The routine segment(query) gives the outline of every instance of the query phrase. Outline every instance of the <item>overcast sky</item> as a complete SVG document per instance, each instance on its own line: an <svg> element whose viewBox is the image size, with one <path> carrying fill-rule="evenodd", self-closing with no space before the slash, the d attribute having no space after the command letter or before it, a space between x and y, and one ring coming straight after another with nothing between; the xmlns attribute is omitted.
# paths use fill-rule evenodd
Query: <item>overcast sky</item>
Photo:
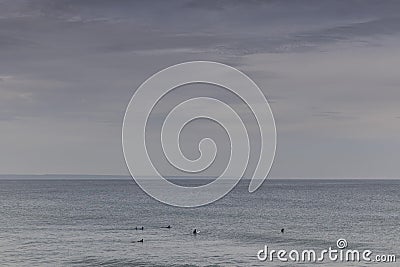
<svg viewBox="0 0 400 267"><path fill-rule="evenodd" d="M0 174L128 174L123 157L121 143L121 128L125 109L136 88L152 74L170 65L191 60L213 60L234 66L248 75L258 84L270 102L275 117L278 134L277 154L270 177L400 177L400 171L400 49L400 1L136 1L36 1L0 0ZM214 92L212 88L188 88L187 92ZM186 138L189 144L200 133L193 128L195 133ZM210 172L215 171L225 163L222 159Z"/></svg>

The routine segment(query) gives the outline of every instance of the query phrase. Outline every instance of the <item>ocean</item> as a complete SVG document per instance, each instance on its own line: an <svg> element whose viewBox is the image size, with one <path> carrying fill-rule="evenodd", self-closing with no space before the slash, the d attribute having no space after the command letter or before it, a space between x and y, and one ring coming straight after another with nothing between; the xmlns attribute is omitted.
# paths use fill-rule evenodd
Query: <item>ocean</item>
<svg viewBox="0 0 400 267"><path fill-rule="evenodd" d="M259 190L251 194L247 190L249 181L243 180L233 191L217 202L198 208L177 208L160 203L148 196L131 180L0 180L0 266L188 266L307 266L398 266L400 259L400 180L279 180L267 179ZM337 249L337 239L346 239L349 249L370 250L376 255L395 255L398 263L358 262L333 262L328 260L317 263L282 262L278 259L260 261L256 254L266 246L270 249L300 250L311 249L318 251L331 247ZM195 185L205 181L187 180L189 184ZM196 235L191 232L196 228L201 232ZM143 231L134 228L144 226ZM161 228L170 225L171 229ZM142 239L143 243L135 242Z"/></svg>

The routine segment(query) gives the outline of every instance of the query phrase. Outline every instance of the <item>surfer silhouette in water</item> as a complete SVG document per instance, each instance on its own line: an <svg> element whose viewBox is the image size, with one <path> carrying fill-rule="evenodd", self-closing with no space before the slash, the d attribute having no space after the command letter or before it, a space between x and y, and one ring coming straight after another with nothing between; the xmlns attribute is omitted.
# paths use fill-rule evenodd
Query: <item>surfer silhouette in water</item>
<svg viewBox="0 0 400 267"><path fill-rule="evenodd" d="M162 228L171 229L171 226L169 225L166 227L160 227Z"/></svg>
<svg viewBox="0 0 400 267"><path fill-rule="evenodd" d="M197 229L194 229L193 231L193 235L197 235L198 232Z"/></svg>
<svg viewBox="0 0 400 267"><path fill-rule="evenodd" d="M284 228L282 228L281 231L282 235L284 232Z"/></svg>

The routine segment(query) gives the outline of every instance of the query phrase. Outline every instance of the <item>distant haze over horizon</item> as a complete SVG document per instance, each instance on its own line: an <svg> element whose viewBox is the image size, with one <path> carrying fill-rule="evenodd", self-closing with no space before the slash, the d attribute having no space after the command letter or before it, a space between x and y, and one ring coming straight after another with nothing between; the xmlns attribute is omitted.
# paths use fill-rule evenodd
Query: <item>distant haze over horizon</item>
<svg viewBox="0 0 400 267"><path fill-rule="evenodd" d="M121 132L124 113L130 99L138 86L153 74L168 66L187 61L208 60L228 64L244 72L257 83L269 101L275 118L277 130L277 145L276 156L269 177L279 178L338 177L373 178L398 178L400 174L400 107L400 1L189 1L85 1L69 0L49 1L7 0L0 3L0 173L23 175L75 173L94 173L129 176L122 153ZM185 127L181 141L184 154L193 159L199 156L198 141L205 137L214 137L221 155L217 157L214 165L199 175L208 177L220 174L226 166L229 148L225 134L216 124L200 121L195 125ZM155 140L159 137L156 130L168 108L190 96L211 95L224 98L230 104L247 115L248 110L233 96L214 86L189 86L177 90L158 105L153 116L156 126L150 125L149 136ZM185 175L161 163L159 167L168 177ZM257 163L256 156L251 154L251 163L244 176L250 177ZM154 150L160 162L166 159L158 151Z"/></svg>
<svg viewBox="0 0 400 267"><path fill-rule="evenodd" d="M84 174L37 174L33 175L23 174L24 175L16 174L0 174L0 180L64 180L78 180L82 179L95 180L130 180L134 181L133 177L125 175L106 175ZM365 178L361 177L327 177L323 178L313 177L289 177L281 178L273 177L269 177L265 180L271 179L276 180L276 179L289 180L296 179L303 180L301 179L308 180L353 180L351 179L357 180L361 179L372 180L396 180L400 179L400 178L372 177ZM165 177L168 179L182 179L186 180L195 179L200 179L213 180L218 177L203 177L199 176L195 177L185 176L176 176L174 177ZM157 179L159 178L153 177L147 177L150 179ZM245 180L250 180L249 178L245 178ZM224 179L230 179L229 177Z"/></svg>

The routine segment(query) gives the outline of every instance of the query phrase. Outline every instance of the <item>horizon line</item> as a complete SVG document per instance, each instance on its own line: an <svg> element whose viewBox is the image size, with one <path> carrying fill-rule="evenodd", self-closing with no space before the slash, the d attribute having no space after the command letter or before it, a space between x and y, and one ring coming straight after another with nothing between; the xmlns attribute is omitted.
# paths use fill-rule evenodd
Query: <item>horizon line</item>
<svg viewBox="0 0 400 267"><path fill-rule="evenodd" d="M35 177L36 178L45 177L49 180L59 179L63 177L67 179L72 178L76 179L79 177L85 178L89 178L95 180L100 178L104 178L125 179L133 179L132 175L114 174L54 174L48 173L50 174L0 174L0 179L10 178L26 178L30 177L33 181ZM362 180L399 180L400 177L268 177L265 179L271 179L275 180L282 179L292 180L293 179L316 180L341 180L345 179ZM184 178L189 179L215 179L219 177L215 176L168 176L164 176L167 178L171 178L180 179ZM261 178L244 177L240 179L248 180L253 179L263 179ZM144 175L141 177L156 178L151 176ZM226 179L232 179L230 178L223 178ZM53 178L50 177L53 176Z"/></svg>

